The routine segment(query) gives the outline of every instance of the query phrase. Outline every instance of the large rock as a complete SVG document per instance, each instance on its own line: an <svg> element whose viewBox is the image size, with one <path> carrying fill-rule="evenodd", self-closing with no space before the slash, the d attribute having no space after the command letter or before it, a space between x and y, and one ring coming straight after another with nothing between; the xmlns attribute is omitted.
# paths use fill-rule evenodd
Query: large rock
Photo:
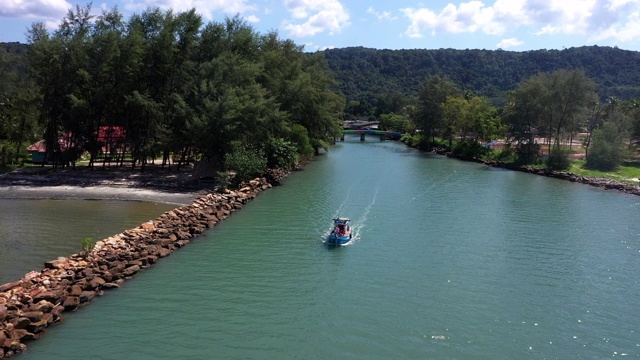
<svg viewBox="0 0 640 360"><path fill-rule="evenodd" d="M57 303L58 301L63 295L64 294L62 289L54 289L46 291L39 293L33 297L33 301L37 303L43 300L47 301L51 303Z"/></svg>
<svg viewBox="0 0 640 360"><path fill-rule="evenodd" d="M13 290L22 286L22 282L23 281L20 280L16 281L0 285L0 292L6 292L10 290Z"/></svg>
<svg viewBox="0 0 640 360"><path fill-rule="evenodd" d="M83 303L89 302L98 295L97 294L95 291L90 291L86 290L81 293L79 297L81 305Z"/></svg>
<svg viewBox="0 0 640 360"><path fill-rule="evenodd" d="M131 265L133 266L130 266L125 269L124 268L123 275L126 276L131 276L138 272L140 270L140 266L136 265Z"/></svg>
<svg viewBox="0 0 640 360"><path fill-rule="evenodd" d="M79 296L67 296L62 305L63 306L65 310L69 311L70 310L75 310L80 304L80 300Z"/></svg>
<svg viewBox="0 0 640 360"><path fill-rule="evenodd" d="M89 281L85 286L85 290L91 290L99 288L102 285L107 282L102 278L100 277L95 277Z"/></svg>
<svg viewBox="0 0 640 360"><path fill-rule="evenodd" d="M46 300L42 300L32 305L30 308L36 311L44 312L46 313L51 311L55 305L55 304L52 303Z"/></svg>
<svg viewBox="0 0 640 360"><path fill-rule="evenodd" d="M67 258L63 257L59 257L58 259L44 263L45 268L48 269L64 269L69 265L68 260Z"/></svg>

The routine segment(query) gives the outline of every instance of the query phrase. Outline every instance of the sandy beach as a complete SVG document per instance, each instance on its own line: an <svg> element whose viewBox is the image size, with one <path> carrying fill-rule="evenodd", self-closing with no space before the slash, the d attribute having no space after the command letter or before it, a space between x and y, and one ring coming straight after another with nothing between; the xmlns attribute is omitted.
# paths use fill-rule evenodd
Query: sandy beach
<svg viewBox="0 0 640 360"><path fill-rule="evenodd" d="M189 204L197 197L199 193L172 193L147 189L125 188L120 188L104 186L88 186L84 187L76 186L0 186L0 199L75 199L98 200L116 200L139 201L157 202L181 205Z"/></svg>
<svg viewBox="0 0 640 360"><path fill-rule="evenodd" d="M119 168L92 170L86 168L66 169L57 169L34 167L18 169L10 173L0 174L0 199L77 199L100 200L119 200L160 202L180 205L189 204L198 196L210 192L214 189L214 183L193 178L191 170L187 169L178 172L155 168L148 169L144 171Z"/></svg>

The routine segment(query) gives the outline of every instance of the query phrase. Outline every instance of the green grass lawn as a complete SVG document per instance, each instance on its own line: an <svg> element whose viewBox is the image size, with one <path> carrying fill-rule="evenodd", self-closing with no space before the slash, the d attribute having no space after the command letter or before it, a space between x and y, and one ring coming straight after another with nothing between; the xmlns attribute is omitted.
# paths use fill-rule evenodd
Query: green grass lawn
<svg viewBox="0 0 640 360"><path fill-rule="evenodd" d="M572 164L568 171L582 176L596 177L605 178L637 185L640 183L631 179L640 179L640 163L636 162L626 162L615 171L611 172L607 172L585 169L585 160L582 159L572 160Z"/></svg>

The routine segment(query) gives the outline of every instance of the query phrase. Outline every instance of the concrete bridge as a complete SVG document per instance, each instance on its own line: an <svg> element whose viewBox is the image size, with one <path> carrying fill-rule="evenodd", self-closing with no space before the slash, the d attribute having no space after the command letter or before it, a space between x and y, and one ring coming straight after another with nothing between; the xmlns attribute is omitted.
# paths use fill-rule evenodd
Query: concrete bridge
<svg viewBox="0 0 640 360"><path fill-rule="evenodd" d="M386 138L393 139L399 139L402 134L398 132L387 131L375 130L354 130L344 129L340 140L344 142L344 134L360 134L360 141L365 141L365 136L370 135L379 136L381 141L388 139Z"/></svg>

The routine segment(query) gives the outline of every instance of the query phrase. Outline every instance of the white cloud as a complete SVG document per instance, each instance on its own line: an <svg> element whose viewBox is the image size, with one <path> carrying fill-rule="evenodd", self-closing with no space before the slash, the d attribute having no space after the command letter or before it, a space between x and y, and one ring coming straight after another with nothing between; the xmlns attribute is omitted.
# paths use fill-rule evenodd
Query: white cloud
<svg viewBox="0 0 640 360"><path fill-rule="evenodd" d="M304 47L305 51L310 51L310 49L314 51L321 51L329 49L334 49L335 47L334 45L322 46L315 44L312 42L306 42L305 44L304 42Z"/></svg>
<svg viewBox="0 0 640 360"><path fill-rule="evenodd" d="M232 15L252 12L258 10L255 6L250 4L248 0L146 0L142 1L138 0L124 0L124 4L125 9L133 11L143 11L150 7L153 8L157 7L166 10L171 9L176 12L187 11L194 8L206 19L213 19L215 12L221 12Z"/></svg>
<svg viewBox="0 0 640 360"><path fill-rule="evenodd" d="M473 0L473 1L462 3L458 6L450 3L438 14L427 8L413 9L415 8L407 8L399 9L412 21L405 34L411 37L421 37L423 32L430 31L434 34L439 32L452 33L460 33L481 31L488 34L502 34L505 30L504 25L494 21L495 15L495 9L492 7L485 7L481 1Z"/></svg>
<svg viewBox="0 0 640 360"><path fill-rule="evenodd" d="M261 21L262 20L258 17L254 15L250 15L246 17L246 20L251 23L257 23Z"/></svg>
<svg viewBox="0 0 640 360"><path fill-rule="evenodd" d="M480 32L490 35L503 35L523 27L531 33L538 35L577 35L592 40L603 40L632 41L640 35L640 0L566 0L558 1L536 0L495 0L491 6L478 0L474 0L457 4L450 3L438 11L427 7L399 9L411 21L405 32L406 37L421 37L426 33L451 33L455 34Z"/></svg>
<svg viewBox="0 0 640 360"><path fill-rule="evenodd" d="M519 40L516 38L508 38L500 41L496 46L498 48L504 48L504 49L513 47L518 46L523 44L523 41Z"/></svg>
<svg viewBox="0 0 640 360"><path fill-rule="evenodd" d="M375 17L379 20L381 21L386 20L396 20L397 16L392 15L392 13L388 11L379 11L372 7L367 8L367 12Z"/></svg>
<svg viewBox="0 0 640 360"><path fill-rule="evenodd" d="M52 20L55 19L60 19L65 16L69 9L73 8L74 6L65 0L32 0L28 1L20 0L3 0L0 6L0 17L15 18L43 18Z"/></svg>
<svg viewBox="0 0 640 360"><path fill-rule="evenodd" d="M286 20L282 28L289 31L292 36L299 37L310 36L327 31L330 35L339 32L347 26L350 25L348 13L340 1L336 0L284 0L284 5L291 14L293 18L303 22L295 23Z"/></svg>

